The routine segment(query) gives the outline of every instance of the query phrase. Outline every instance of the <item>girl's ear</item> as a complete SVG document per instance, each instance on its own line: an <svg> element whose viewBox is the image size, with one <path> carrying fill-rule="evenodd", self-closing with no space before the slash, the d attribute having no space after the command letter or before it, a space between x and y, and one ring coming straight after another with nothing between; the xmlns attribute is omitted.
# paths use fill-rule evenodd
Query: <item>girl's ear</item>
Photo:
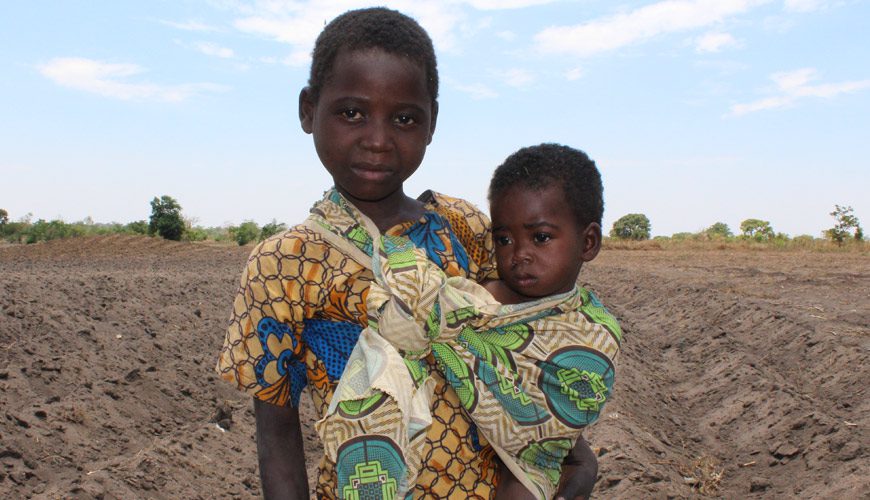
<svg viewBox="0 0 870 500"><path fill-rule="evenodd" d="M431 111L430 128L428 138L427 145L431 144L432 139L435 132L439 107L437 100L433 101Z"/></svg>
<svg viewBox="0 0 870 500"><path fill-rule="evenodd" d="M594 222L589 224L588 224L582 233L583 243L583 247L581 253L581 261L586 262L592 261L596 257L600 250L602 241L602 232L600 224Z"/></svg>
<svg viewBox="0 0 870 500"><path fill-rule="evenodd" d="M305 133L311 134L313 130L313 122L316 105L313 101L310 88L306 86L300 91L299 98L299 116L301 127Z"/></svg>

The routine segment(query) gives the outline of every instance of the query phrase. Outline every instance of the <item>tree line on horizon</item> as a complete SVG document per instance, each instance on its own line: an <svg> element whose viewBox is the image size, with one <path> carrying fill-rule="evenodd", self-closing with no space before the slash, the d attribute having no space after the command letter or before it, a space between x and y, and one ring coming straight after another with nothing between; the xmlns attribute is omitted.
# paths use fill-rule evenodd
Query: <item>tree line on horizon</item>
<svg viewBox="0 0 870 500"><path fill-rule="evenodd" d="M151 214L148 221L140 220L125 224L115 223L96 223L89 217L82 221L69 223L57 219L49 221L42 219L32 222L29 214L14 222L10 221L8 212L0 207L0 238L8 242L27 244L71 237L122 234L155 236L174 241L199 241L236 242L239 246L261 241L286 229L287 225L274 220L262 226L251 220L246 220L237 226L219 227L203 227L194 225L192 221L183 217L181 204L171 196L165 195L151 199ZM812 241L817 239L809 235L803 235L792 238L783 233L775 232L769 221L753 218L740 222L740 233L736 234L724 222L717 222L697 233L685 232L676 233L669 237L659 235L653 239L681 241L691 240L726 241L782 242L803 240ZM833 227L823 231L823 238L841 246L850 241L864 241L863 229L851 206L837 205L830 214L836 221ZM651 222L644 213L625 214L614 222L609 233L611 239L641 241L651 239Z"/></svg>
<svg viewBox="0 0 870 500"><path fill-rule="evenodd" d="M791 238L786 234L774 231L769 221L755 218L750 218L742 221L740 225L740 234L735 234L726 223L718 222L696 233L686 232L676 233L669 237L658 236L654 239L685 240L745 240L759 242L787 241L795 239L816 239L809 235L802 235ZM823 237L841 246L849 240L864 241L863 229L851 206L835 205L835 209L830 214L836 221L832 228L823 231ZM626 240L649 240L651 236L651 222L645 214L634 213L623 216L614 222L609 234L611 238Z"/></svg>

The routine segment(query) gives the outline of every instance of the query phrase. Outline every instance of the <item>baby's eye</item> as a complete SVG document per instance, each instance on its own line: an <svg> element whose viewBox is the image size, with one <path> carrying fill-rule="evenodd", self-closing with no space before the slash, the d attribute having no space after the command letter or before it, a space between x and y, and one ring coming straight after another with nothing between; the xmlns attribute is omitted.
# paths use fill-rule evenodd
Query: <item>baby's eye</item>
<svg viewBox="0 0 870 500"><path fill-rule="evenodd" d="M362 114L360 110L355 108L346 108L348 109L341 110L339 114L347 120L353 122L362 120Z"/></svg>
<svg viewBox="0 0 870 500"><path fill-rule="evenodd" d="M512 243L512 241L509 237L505 236L495 236L494 239L495 243L499 246L506 246Z"/></svg>
<svg viewBox="0 0 870 500"><path fill-rule="evenodd" d="M534 241L537 243L546 243L552 238L550 234L546 233L536 233L534 236Z"/></svg>
<svg viewBox="0 0 870 500"><path fill-rule="evenodd" d="M401 125L411 125L416 123L416 119L414 116L407 114L399 114L395 119L396 122Z"/></svg>

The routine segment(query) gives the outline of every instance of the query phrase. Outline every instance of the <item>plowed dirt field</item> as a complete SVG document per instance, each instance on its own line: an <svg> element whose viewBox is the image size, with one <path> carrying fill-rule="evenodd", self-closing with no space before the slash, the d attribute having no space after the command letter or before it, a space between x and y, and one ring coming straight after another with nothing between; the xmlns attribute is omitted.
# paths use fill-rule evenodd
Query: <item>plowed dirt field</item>
<svg viewBox="0 0 870 500"><path fill-rule="evenodd" d="M605 250L581 275L621 321L626 334L613 401L586 435L599 454L600 474L594 496L602 498L765 497L870 498L870 399L867 394L870 371L870 256L866 254L744 251ZM101 237L0 248L0 498L254 498L260 495L250 399L219 380L213 370L239 275L250 248L206 244L174 243L142 237ZM308 463L313 472L319 451L313 426L306 430ZM310 402L303 396L303 421L313 422Z"/></svg>

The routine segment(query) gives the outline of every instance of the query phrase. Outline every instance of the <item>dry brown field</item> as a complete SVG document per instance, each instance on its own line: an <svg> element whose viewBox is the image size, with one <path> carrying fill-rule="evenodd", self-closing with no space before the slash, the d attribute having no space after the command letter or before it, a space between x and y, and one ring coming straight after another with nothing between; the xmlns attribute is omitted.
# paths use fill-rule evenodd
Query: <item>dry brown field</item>
<svg viewBox="0 0 870 500"><path fill-rule="evenodd" d="M725 498L870 498L870 399L867 394L870 346L870 255L858 252L745 251L714 248L681 250L677 248L636 250L608 249L582 272L582 277L620 320L626 333L614 398L587 436L600 456L596 498L685 498L706 495ZM257 498L260 494L250 399L217 379L213 370L239 274L250 248L118 236L0 247L0 498ZM313 468L320 450L311 425L306 431L308 464ZM303 420L312 423L311 403L303 397Z"/></svg>

